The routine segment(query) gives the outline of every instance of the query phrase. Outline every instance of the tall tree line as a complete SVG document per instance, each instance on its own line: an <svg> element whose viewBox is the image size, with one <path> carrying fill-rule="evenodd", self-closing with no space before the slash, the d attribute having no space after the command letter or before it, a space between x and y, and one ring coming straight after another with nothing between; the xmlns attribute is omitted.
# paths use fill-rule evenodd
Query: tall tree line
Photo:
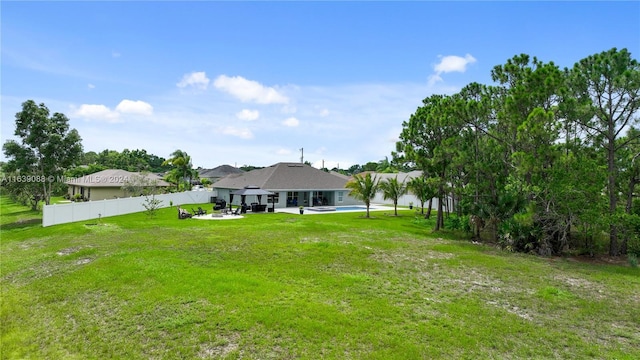
<svg viewBox="0 0 640 360"><path fill-rule="evenodd" d="M572 68L561 69L552 62L545 62L525 54L515 56L502 65L495 66L491 73L493 85L471 83L454 95L431 95L405 123L394 153L394 161L418 168L436 187L440 205L446 197L452 199L458 215L469 217L476 237L482 231L503 246L516 251L533 251L545 255L561 253L576 245L579 237L582 248L593 249L596 235L605 230L608 235L609 255L617 255L626 252L630 241L637 239L638 212L634 212L635 188L640 179L640 133L637 129L640 101L640 65L627 50L613 48L578 61ZM443 211L439 208L436 230L444 226Z"/></svg>

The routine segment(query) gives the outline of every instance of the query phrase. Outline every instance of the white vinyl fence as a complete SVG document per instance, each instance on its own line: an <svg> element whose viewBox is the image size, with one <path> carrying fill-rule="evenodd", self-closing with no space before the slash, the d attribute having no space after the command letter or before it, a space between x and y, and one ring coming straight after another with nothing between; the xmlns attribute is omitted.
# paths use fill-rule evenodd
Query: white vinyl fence
<svg viewBox="0 0 640 360"><path fill-rule="evenodd" d="M143 205L145 201L145 197L130 197L97 201L79 202L74 202L67 204L44 205L43 210L43 227L66 223L126 214L144 211L146 210ZM172 201L174 206L186 204L197 204L210 202L210 198L217 195L215 191L188 191L186 192L156 195L155 198L161 201L159 208L169 207Z"/></svg>

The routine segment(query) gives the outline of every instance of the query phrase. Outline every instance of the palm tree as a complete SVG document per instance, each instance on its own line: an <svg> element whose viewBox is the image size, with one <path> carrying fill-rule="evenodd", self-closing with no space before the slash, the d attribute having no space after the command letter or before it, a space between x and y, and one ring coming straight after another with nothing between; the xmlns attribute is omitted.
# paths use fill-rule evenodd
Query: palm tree
<svg viewBox="0 0 640 360"><path fill-rule="evenodd" d="M177 171L177 169L172 169L164 175L164 180L172 184L176 184L176 193L179 189L180 178L180 174Z"/></svg>
<svg viewBox="0 0 640 360"><path fill-rule="evenodd" d="M163 162L163 165L171 165L179 176L179 180L184 183L187 182L190 184L194 174L194 170L191 168L193 167L190 156L184 151L178 149L172 153L170 158Z"/></svg>
<svg viewBox="0 0 640 360"><path fill-rule="evenodd" d="M421 204L421 213L424 214L424 206L425 202L429 201L436 195L436 191L434 186L432 186L429 182L424 176L420 176L410 180L407 185L408 191L415 195L419 200Z"/></svg>
<svg viewBox="0 0 640 360"><path fill-rule="evenodd" d="M394 215L397 216L397 207L398 199L402 196L407 193L407 188L404 181L403 182L399 182L396 174L396 178L389 178L384 181L380 182L379 186L383 193L384 200L393 199L394 207Z"/></svg>
<svg viewBox="0 0 640 360"><path fill-rule="evenodd" d="M379 184L379 180L375 176L372 178L370 173L367 173L364 177L358 174L354 175L352 179L344 186L351 190L350 195L356 199L364 202L366 206L366 217L369 218L369 209L371 201L375 196L378 190Z"/></svg>

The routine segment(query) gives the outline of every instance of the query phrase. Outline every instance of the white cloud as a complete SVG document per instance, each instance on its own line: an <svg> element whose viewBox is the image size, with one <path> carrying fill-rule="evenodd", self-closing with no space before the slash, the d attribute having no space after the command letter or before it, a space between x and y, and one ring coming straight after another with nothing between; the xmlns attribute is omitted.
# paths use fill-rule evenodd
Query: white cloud
<svg viewBox="0 0 640 360"><path fill-rule="evenodd" d="M289 117L282 122L283 125L290 127L295 127L299 126L299 120L294 117Z"/></svg>
<svg viewBox="0 0 640 360"><path fill-rule="evenodd" d="M267 106L249 104L239 105L225 96L208 97L210 102L191 96L175 96L176 88L161 96L146 96L144 100L153 105L153 116L147 117L116 111L116 107L123 99L90 107L84 106L80 114L101 120L81 121L85 119L76 116L74 125L83 137L86 150L101 151L105 149L142 148L156 155L166 157L177 148L187 151L192 157L194 165L212 168L222 164L266 166L282 161L300 161L300 148L304 147L304 160L320 166L323 159L327 168L338 166L342 168L382 159L396 149L392 138L397 137L402 125L430 93L441 88L431 89L424 82L416 84L409 83L393 84L353 84L327 87L306 86L293 89L288 85L286 89L291 105L298 106L297 114L282 114L283 104ZM260 111L256 121L239 120L235 115L243 110ZM19 110L22 99L16 99L14 108L0 108L10 118ZM52 109L64 108L68 103L62 101L58 107L52 99L40 99ZM330 109L330 115L322 117L323 109ZM13 123L9 123L8 128L7 134L13 131ZM128 97L129 100L142 100L142 97ZM292 127L283 125L285 118L290 123ZM3 97L3 105L8 101ZM81 107L76 104L75 111Z"/></svg>
<svg viewBox="0 0 640 360"><path fill-rule="evenodd" d="M90 83L87 85L88 89L94 89L95 87L96 86L92 84Z"/></svg>
<svg viewBox="0 0 640 360"><path fill-rule="evenodd" d="M252 121L258 119L259 115L259 111L255 110L243 109L243 110L237 113L236 112L236 117L241 120Z"/></svg>
<svg viewBox="0 0 640 360"><path fill-rule="evenodd" d="M76 116L86 119L91 120L100 120L110 122L120 122L120 114L117 112L110 109L104 105L92 104L82 104L78 109L73 112Z"/></svg>
<svg viewBox="0 0 640 360"><path fill-rule="evenodd" d="M229 135L237 137L244 139L252 139L254 136L252 132L249 129L245 128L238 128L229 126L222 129L222 133L226 135Z"/></svg>
<svg viewBox="0 0 640 360"><path fill-rule="evenodd" d="M205 72L192 72L184 75L180 82L179 81L176 85L180 88L192 87L201 90L206 90L209 84L210 80L207 76Z"/></svg>
<svg viewBox="0 0 640 360"><path fill-rule="evenodd" d="M326 109L327 108L321 110L319 115L322 117L324 117L328 116L330 112L328 111L330 110Z"/></svg>
<svg viewBox="0 0 640 360"><path fill-rule="evenodd" d="M456 56L454 55L444 56L440 56L441 58L440 62L434 66L434 74L430 75L428 81L430 86L434 85L435 83L443 81L441 74L444 73L455 72L459 72L464 73L466 70L468 65L476 62L476 59L471 54L466 54L465 57Z"/></svg>
<svg viewBox="0 0 640 360"><path fill-rule="evenodd" d="M150 104L143 101L136 101L124 99L116 106L115 111L106 106L101 104L81 104L78 108L72 107L72 115L80 117L89 120L97 120L109 122L109 123L122 122L121 116L124 114L128 114L149 116L153 114L153 108Z"/></svg>
<svg viewBox="0 0 640 360"><path fill-rule="evenodd" d="M115 110L120 113L127 114L135 114L140 115L149 116L153 114L153 107L148 103L139 100L135 101L124 99L117 106Z"/></svg>
<svg viewBox="0 0 640 360"><path fill-rule="evenodd" d="M434 69L438 74L442 73L455 72L465 72L468 64L476 63L476 59L470 54L466 54L464 58L455 55L447 56L442 57L440 62L434 66Z"/></svg>
<svg viewBox="0 0 640 360"><path fill-rule="evenodd" d="M272 87L266 87L259 83L258 82L246 79L240 76L230 77L221 74L214 82L214 86L218 89L227 93L239 99L244 102L253 102L261 104L285 104L289 102L289 99Z"/></svg>
<svg viewBox="0 0 640 360"><path fill-rule="evenodd" d="M112 56L113 58L117 58L121 57L121 53L117 52L118 51L114 51L112 52Z"/></svg>

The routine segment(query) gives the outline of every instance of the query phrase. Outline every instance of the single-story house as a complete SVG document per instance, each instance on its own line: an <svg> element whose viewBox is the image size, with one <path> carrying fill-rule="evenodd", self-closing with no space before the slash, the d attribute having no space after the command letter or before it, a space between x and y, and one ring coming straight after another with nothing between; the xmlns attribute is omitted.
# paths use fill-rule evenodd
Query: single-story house
<svg viewBox="0 0 640 360"><path fill-rule="evenodd" d="M229 175L234 174L240 174L244 173L244 171L235 167L228 165L221 165L212 169L198 169L198 175L200 179L206 178L213 183Z"/></svg>
<svg viewBox="0 0 640 360"><path fill-rule="evenodd" d="M415 170L407 173L402 172L396 173L379 173L371 172L371 176L382 182L392 178L397 178L398 182L404 182L406 184L414 178L421 177L422 175L422 171ZM420 206L420 200L410 192L409 192L398 199L398 205L403 206L408 206L412 204L415 206ZM384 204L393 204L392 199L384 199L383 193L380 190L372 200L373 203ZM432 202L432 208L437 210L438 199L434 198ZM428 202L424 204L425 208L428 206Z"/></svg>
<svg viewBox="0 0 640 360"><path fill-rule="evenodd" d="M340 176L323 171L301 163L290 163L282 162L260 169L250 171L240 174L231 174L211 185L217 192L218 199L223 199L229 202L231 192L250 186L254 186L275 193L267 201L276 208L294 207L303 206L308 207L323 206L359 205L363 203L351 197L348 190L345 186L349 179L344 176ZM246 203L257 202L257 198L247 196ZM240 205L241 200L237 195L233 200L233 204Z"/></svg>
<svg viewBox="0 0 640 360"><path fill-rule="evenodd" d="M134 196L139 196L140 194L131 193L122 188L125 186L134 183L140 187L151 185L161 188L167 188L171 185L165 181L159 176L155 174L131 172L118 169L108 169L102 171L76 178L70 179L64 183L68 185L68 194L73 199L78 193L86 200L100 200Z"/></svg>

